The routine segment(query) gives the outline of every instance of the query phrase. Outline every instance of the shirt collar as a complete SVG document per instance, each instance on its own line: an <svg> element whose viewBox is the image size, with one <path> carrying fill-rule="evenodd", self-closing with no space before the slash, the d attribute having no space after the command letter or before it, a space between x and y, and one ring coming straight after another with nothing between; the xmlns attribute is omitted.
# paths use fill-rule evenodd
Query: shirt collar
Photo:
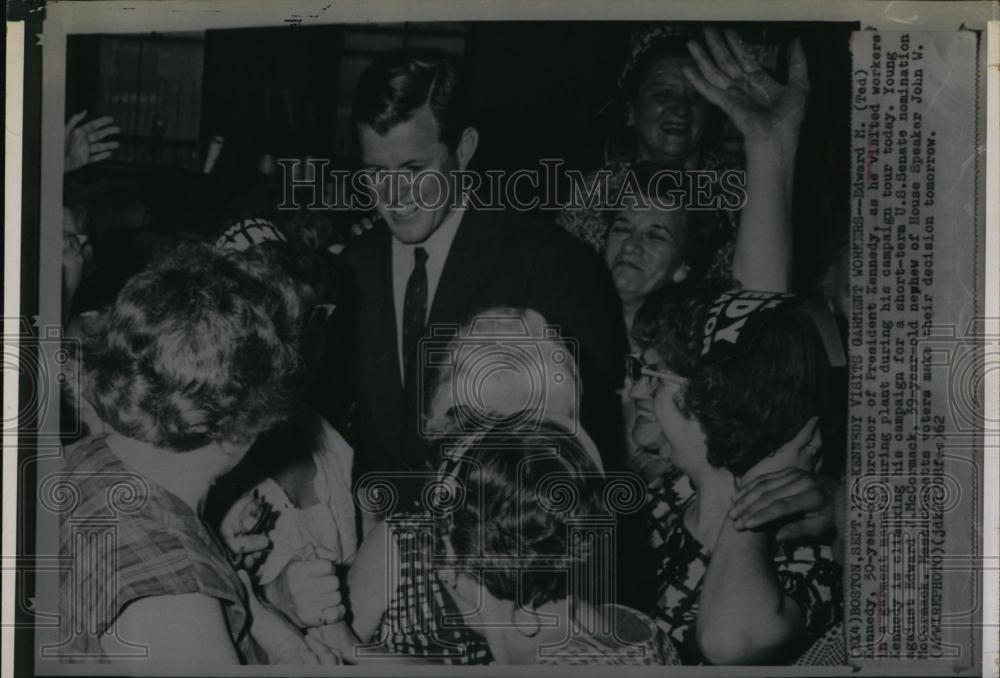
<svg viewBox="0 0 1000 678"><path fill-rule="evenodd" d="M441 261L446 258L459 226L466 208L464 204L452 210L443 221L424 242L413 244L405 244L393 237L393 249L396 254L408 254L407 261L412 258L412 251L418 247L423 248L428 255L428 260Z"/></svg>

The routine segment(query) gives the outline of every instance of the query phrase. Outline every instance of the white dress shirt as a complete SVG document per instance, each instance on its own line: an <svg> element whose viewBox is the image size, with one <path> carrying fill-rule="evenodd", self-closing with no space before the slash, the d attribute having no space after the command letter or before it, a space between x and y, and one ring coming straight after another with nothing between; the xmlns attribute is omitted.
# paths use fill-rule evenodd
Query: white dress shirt
<svg viewBox="0 0 1000 678"><path fill-rule="evenodd" d="M416 244L405 244L392 237L392 275L394 307L396 320L397 348L401 377L405 380L403 361L402 332L405 293L408 281L414 267L414 250L419 246L427 252L426 268L428 283L427 312L430 313L436 291L448 254L464 213L464 206L453 210L424 242Z"/></svg>

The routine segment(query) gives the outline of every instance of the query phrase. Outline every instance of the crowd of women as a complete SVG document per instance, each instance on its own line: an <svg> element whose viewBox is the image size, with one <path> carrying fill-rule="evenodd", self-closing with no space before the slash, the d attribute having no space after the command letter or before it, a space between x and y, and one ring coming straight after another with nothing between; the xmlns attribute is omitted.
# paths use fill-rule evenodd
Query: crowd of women
<svg viewBox="0 0 1000 678"><path fill-rule="evenodd" d="M768 664L844 662L835 502L842 493L836 459L837 325L827 321L842 299L807 298L791 291L791 198L798 134L810 91L804 50L793 40L780 78L733 32L657 26L637 32L619 82L621 111L635 146L607 165L618 182L629 171L642 178L659 169L746 169L746 200L740 211L566 208L556 223L600 253L620 298L621 315L596 322L623 322L630 338L621 397L628 470L613 469L575 413L580 378L572 364L536 412L521 410L532 385L513 376L463 402L461 369L440 371L424 400L425 436L436 452L417 505L392 506L392 474L357 476L366 443L323 412L315 395L337 391L318 367L346 327L334 308L346 296L336 255L309 250L278 225L253 216L223 225L213 242L180 248L131 278L108 307L84 319L66 317L82 338L80 414L88 432L66 452L67 470L79 479L80 515L101 515L112 485L128 477L139 498L119 520L110 560L82 554L67 520L62 549L73 564L64 575L62 630L74 659L133 663L129 670L193 670L234 663L310 664L388 661L476 664ZM535 308L482 307L452 339L458 343L472 324L487 322L494 336L510 323L557 347L563 339L543 334L548 320ZM76 288L82 245L72 208L66 222L67 287ZM740 152L718 148L713 133L727 119L743 139Z"/></svg>

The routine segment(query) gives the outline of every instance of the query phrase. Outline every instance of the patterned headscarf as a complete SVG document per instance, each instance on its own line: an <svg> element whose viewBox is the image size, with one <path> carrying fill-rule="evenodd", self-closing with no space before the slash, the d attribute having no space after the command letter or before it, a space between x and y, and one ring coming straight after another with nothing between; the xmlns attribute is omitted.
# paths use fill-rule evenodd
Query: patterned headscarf
<svg viewBox="0 0 1000 678"><path fill-rule="evenodd" d="M623 91L635 68L652 47L674 41L680 49L690 40L695 39L699 36L701 23L667 23L654 25L635 31L630 37L630 54L624 65L617 82L619 89Z"/></svg>

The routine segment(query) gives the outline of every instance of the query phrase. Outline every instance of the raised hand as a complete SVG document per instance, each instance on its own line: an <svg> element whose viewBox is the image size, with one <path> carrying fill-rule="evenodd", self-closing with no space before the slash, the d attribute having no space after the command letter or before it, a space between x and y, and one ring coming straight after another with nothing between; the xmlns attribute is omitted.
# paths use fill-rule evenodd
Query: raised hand
<svg viewBox="0 0 1000 678"><path fill-rule="evenodd" d="M684 67L685 77L701 95L724 111L743 135L747 145L760 143L778 146L777 151L794 153L799 127L804 116L809 88L809 84L805 54L798 39L793 40L790 47L787 84L781 84L765 71L754 56L744 48L742 41L733 30L725 30L725 41L715 28L705 28L705 36L708 50L692 40L687 45L698 68Z"/></svg>
<svg viewBox="0 0 1000 678"><path fill-rule="evenodd" d="M268 654L268 664L342 664L340 656L316 638L307 638L280 614L260 601L246 572L240 569L238 575L246 590L251 620L250 632L253 637Z"/></svg>
<svg viewBox="0 0 1000 678"><path fill-rule="evenodd" d="M66 126L65 131L64 172L69 172L88 164L103 160L111 156L112 152L118 148L120 144L117 140L104 141L109 137L119 134L121 130L110 116L104 116L80 125L81 121L86 117L88 111L84 110L71 117Z"/></svg>

